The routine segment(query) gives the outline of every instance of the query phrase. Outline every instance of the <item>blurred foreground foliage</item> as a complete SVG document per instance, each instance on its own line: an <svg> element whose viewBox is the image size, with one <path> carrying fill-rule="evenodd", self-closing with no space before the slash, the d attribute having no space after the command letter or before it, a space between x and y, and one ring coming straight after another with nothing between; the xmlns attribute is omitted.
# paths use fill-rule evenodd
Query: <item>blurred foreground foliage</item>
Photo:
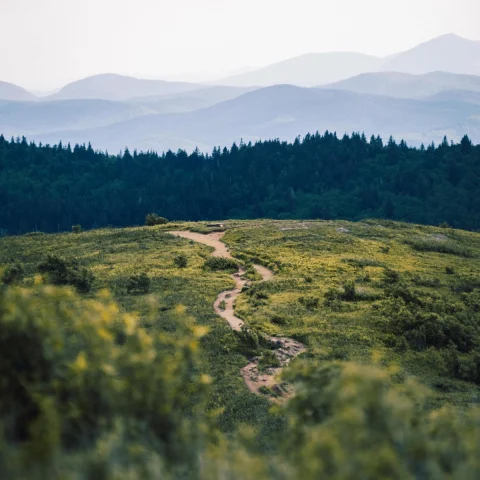
<svg viewBox="0 0 480 480"><path fill-rule="evenodd" d="M95 298L83 299L69 287L44 286L38 277L31 289L5 285L0 292L0 479L156 479L160 478L205 479L282 479L479 478L480 411L473 407L461 411L449 406L431 412L426 409L427 390L408 379L393 382L396 370L333 362L329 364L308 358L294 362L285 377L296 385L296 395L285 405L272 407L274 414L280 412L288 418L287 428L275 438L276 448L267 453L258 451L255 430L240 426L228 436L220 433L216 425L218 412L206 412L211 380L203 372L199 340L206 332L180 307L176 308L178 325L175 335L147 332L141 328L135 315L122 313L106 291L100 292ZM156 312L155 302L147 298L151 312Z"/></svg>

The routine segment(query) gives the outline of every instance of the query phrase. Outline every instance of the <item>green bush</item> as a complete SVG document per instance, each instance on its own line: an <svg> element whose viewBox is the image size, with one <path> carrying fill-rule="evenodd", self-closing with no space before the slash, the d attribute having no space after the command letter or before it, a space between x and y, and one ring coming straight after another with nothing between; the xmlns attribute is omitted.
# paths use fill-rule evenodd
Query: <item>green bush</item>
<svg viewBox="0 0 480 480"><path fill-rule="evenodd" d="M24 265L18 262L16 262L7 266L3 272L2 281L5 285L12 285L20 282L24 276L25 270Z"/></svg>
<svg viewBox="0 0 480 480"><path fill-rule="evenodd" d="M87 293L92 290L95 277L93 273L87 268L81 266L77 260L70 260L68 261L55 255L48 255L46 259L41 262L38 266L38 271L48 275L48 279L55 285L73 285L80 293Z"/></svg>
<svg viewBox="0 0 480 480"><path fill-rule="evenodd" d="M299 297L298 302L306 308L310 310L313 310L319 307L319 299L318 297L308 296L303 296Z"/></svg>
<svg viewBox="0 0 480 480"><path fill-rule="evenodd" d="M358 268L373 267L381 267L384 265L383 263L373 259L343 259L342 262L347 263L353 266Z"/></svg>
<svg viewBox="0 0 480 480"><path fill-rule="evenodd" d="M39 467L51 461L58 467L61 453L65 458L74 449L81 455L121 426L129 433L123 439L132 451L143 444L153 451L161 452L165 462L189 463L192 468L197 460L200 417L196 416L208 386L208 379L197 374L198 357L196 353L202 330L180 322L178 339L158 334L151 336L137 326L138 318L132 314L122 314L106 293L94 300L83 300L69 289L38 286L31 290L8 288L0 291L0 419L2 426L0 441L3 452L8 438L18 448L25 448L19 468L23 468L25 476L7 476L2 478L27 478L29 464L35 461L31 478L52 478L51 474L40 475ZM10 464L15 466L15 457L10 455ZM4 472L6 465L0 461L0 471ZM92 456L84 456L85 461L94 460ZM90 475L81 478L99 478Z"/></svg>
<svg viewBox="0 0 480 480"><path fill-rule="evenodd" d="M280 361L274 351L268 350L264 352L263 353L258 362L258 368L260 372L263 372L270 368L277 368L281 366Z"/></svg>
<svg viewBox="0 0 480 480"><path fill-rule="evenodd" d="M127 293L133 293L146 294L150 292L151 281L147 274L143 272L139 275L133 275L128 278L126 283Z"/></svg>
<svg viewBox="0 0 480 480"><path fill-rule="evenodd" d="M244 355L249 356L258 356L262 349L268 348L272 348L273 346L272 342L267 339L263 334L255 330L256 329L249 328L245 325L242 325L240 332L235 331L235 334L239 342L238 347L238 351Z"/></svg>
<svg viewBox="0 0 480 480"><path fill-rule="evenodd" d="M383 273L383 283L386 285L391 285L399 282L401 277L399 272L395 270L388 268L386 268Z"/></svg>
<svg viewBox="0 0 480 480"><path fill-rule="evenodd" d="M75 233L81 233L82 229L81 225L77 224L78 225L73 225L72 228L72 232Z"/></svg>
<svg viewBox="0 0 480 480"><path fill-rule="evenodd" d="M234 260L222 257L209 257L204 264L204 268L215 271L227 271L233 273L237 271L239 267L238 264Z"/></svg>
<svg viewBox="0 0 480 480"><path fill-rule="evenodd" d="M343 289L342 298L347 301L354 301L357 299L357 295L355 283L352 281L348 281L343 285Z"/></svg>
<svg viewBox="0 0 480 480"><path fill-rule="evenodd" d="M154 213L149 213L151 214L147 214L145 221L145 226L150 226L163 225L168 223L167 219L158 215Z"/></svg>
<svg viewBox="0 0 480 480"><path fill-rule="evenodd" d="M186 256L187 255L179 254L181 255L177 255L174 259L174 264L175 264L177 268L186 268L188 264L188 260Z"/></svg>
<svg viewBox="0 0 480 480"><path fill-rule="evenodd" d="M424 389L411 381L402 385L402 393L392 387L389 375L377 369L350 364L325 366L312 362L299 362L288 374L287 379L298 382L297 393L287 405L291 428L285 433L283 453L289 465L293 465L292 478L312 479L321 478L351 479L362 478L366 479L389 478L395 479L418 478L477 478L480 472L475 445L480 431L480 410L476 407L462 415L452 407L428 413L424 407L426 403Z"/></svg>
<svg viewBox="0 0 480 480"><path fill-rule="evenodd" d="M415 250L423 252L434 252L447 254L470 258L474 256L472 251L465 247L450 240L418 238L410 239L405 242Z"/></svg>

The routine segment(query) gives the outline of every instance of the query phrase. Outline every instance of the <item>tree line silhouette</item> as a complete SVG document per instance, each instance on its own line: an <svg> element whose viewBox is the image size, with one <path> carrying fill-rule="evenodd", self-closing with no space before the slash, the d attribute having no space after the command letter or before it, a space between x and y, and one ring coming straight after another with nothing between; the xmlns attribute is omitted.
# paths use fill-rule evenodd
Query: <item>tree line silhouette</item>
<svg viewBox="0 0 480 480"><path fill-rule="evenodd" d="M480 146L474 146L466 135L459 144L449 143L446 138L439 146L411 148L402 140L399 144L391 138L385 143L379 136L368 139L364 135L356 133L339 137L333 133L307 135L292 142L273 140L235 144L228 148L216 148L209 154L182 151L159 154L152 151L131 153L128 149L116 156L93 149L91 145L37 145L22 138L8 140L0 135L0 229L3 234L19 234L37 230L48 232L68 230L76 224L89 228L143 224L146 214L154 212L171 219L196 221L232 218L317 219L339 219L358 220L368 217L392 219L427 224L447 223L455 228L480 229Z"/></svg>

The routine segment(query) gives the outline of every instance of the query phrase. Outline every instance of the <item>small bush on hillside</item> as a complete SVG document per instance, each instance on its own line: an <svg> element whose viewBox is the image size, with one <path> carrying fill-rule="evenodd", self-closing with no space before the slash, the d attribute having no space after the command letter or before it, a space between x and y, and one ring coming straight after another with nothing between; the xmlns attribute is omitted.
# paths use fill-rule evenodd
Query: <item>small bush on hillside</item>
<svg viewBox="0 0 480 480"><path fill-rule="evenodd" d="M427 239L423 238L409 239L405 243L411 246L415 250L422 252L433 252L454 255L469 258L474 257L473 252L464 246L448 240Z"/></svg>
<svg viewBox="0 0 480 480"><path fill-rule="evenodd" d="M473 278L464 277L458 279L451 287L452 291L459 294L464 293L472 293L475 289L480 288L480 280Z"/></svg>
<svg viewBox="0 0 480 480"><path fill-rule="evenodd" d="M264 284L257 284L249 287L246 291L249 296L256 300L267 300L269 297L268 293L264 290L263 285Z"/></svg>
<svg viewBox="0 0 480 480"><path fill-rule="evenodd" d="M355 301L357 297L356 288L355 283L352 281L348 281L343 285L343 289L342 298L347 301Z"/></svg>
<svg viewBox="0 0 480 480"><path fill-rule="evenodd" d="M87 293L91 291L95 278L93 273L87 268L80 265L78 261L74 260L67 261L55 255L49 255L45 260L38 265L39 272L47 274L49 281L55 285L73 285L80 293Z"/></svg>
<svg viewBox="0 0 480 480"><path fill-rule="evenodd" d="M129 294L132 293L146 294L150 292L151 281L149 277L148 277L146 273L142 273L139 275L133 275L128 278L126 287Z"/></svg>
<svg viewBox="0 0 480 480"><path fill-rule="evenodd" d="M400 274L398 271L388 268L387 267L384 271L383 278L383 283L386 285L390 285L398 283L400 280Z"/></svg>
<svg viewBox="0 0 480 480"><path fill-rule="evenodd" d="M146 216L145 223L145 225L148 226L163 225L168 223L167 219L158 215L154 213L151 213Z"/></svg>
<svg viewBox="0 0 480 480"><path fill-rule="evenodd" d="M236 272L238 269L238 264L232 259L225 258L221 257L209 257L204 264L204 268L215 271L228 271L232 273Z"/></svg>
<svg viewBox="0 0 480 480"><path fill-rule="evenodd" d="M455 268L452 266L446 266L445 269L445 273L449 275L454 275L455 273Z"/></svg>
<svg viewBox="0 0 480 480"><path fill-rule="evenodd" d="M178 268L186 268L188 263L188 260L186 256L182 254L178 255L174 258L174 263L177 267Z"/></svg>
<svg viewBox="0 0 480 480"><path fill-rule="evenodd" d="M280 366L280 361L277 356L273 351L269 350L268 350L263 353L258 362L258 368L260 372L264 372L265 371L269 368L279 368Z"/></svg>
<svg viewBox="0 0 480 480"><path fill-rule="evenodd" d="M303 296L299 297L298 302L306 308L310 310L316 309L319 305L319 299L318 297L308 296Z"/></svg>
<svg viewBox="0 0 480 480"><path fill-rule="evenodd" d="M343 259L342 261L353 266L358 268L373 267L381 267L384 265L383 263L373 259Z"/></svg>
<svg viewBox="0 0 480 480"><path fill-rule="evenodd" d="M80 233L81 233L82 229L81 225L77 224L78 225L73 225L72 228L72 232L77 234Z"/></svg>
<svg viewBox="0 0 480 480"><path fill-rule="evenodd" d="M17 262L8 266L7 266L3 272L2 281L5 285L12 285L20 282L24 276L25 270L23 264Z"/></svg>
<svg viewBox="0 0 480 480"><path fill-rule="evenodd" d="M423 277L417 274L413 275L412 279L414 284L418 286L437 288L441 286L441 281L437 278L429 278Z"/></svg>
<svg viewBox="0 0 480 480"><path fill-rule="evenodd" d="M272 348L274 347L273 343L262 334L254 329L250 328L245 325L242 325L240 332L234 331L239 341L239 353L248 356L258 356L261 350L265 348Z"/></svg>

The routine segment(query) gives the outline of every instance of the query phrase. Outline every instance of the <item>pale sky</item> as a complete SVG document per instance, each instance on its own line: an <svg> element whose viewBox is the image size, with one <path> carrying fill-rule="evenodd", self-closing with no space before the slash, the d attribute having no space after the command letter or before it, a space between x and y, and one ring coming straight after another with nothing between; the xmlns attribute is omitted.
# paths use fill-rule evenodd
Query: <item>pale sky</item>
<svg viewBox="0 0 480 480"><path fill-rule="evenodd" d="M48 89L60 87L68 82L94 74L111 72L150 78L182 77L186 73L198 73L205 76L216 77L247 66L257 67L305 53L335 51L354 51L383 56L407 49L442 34L453 33L475 40L480 40L480 0L170 0L0 0L0 79L33 89Z"/></svg>

